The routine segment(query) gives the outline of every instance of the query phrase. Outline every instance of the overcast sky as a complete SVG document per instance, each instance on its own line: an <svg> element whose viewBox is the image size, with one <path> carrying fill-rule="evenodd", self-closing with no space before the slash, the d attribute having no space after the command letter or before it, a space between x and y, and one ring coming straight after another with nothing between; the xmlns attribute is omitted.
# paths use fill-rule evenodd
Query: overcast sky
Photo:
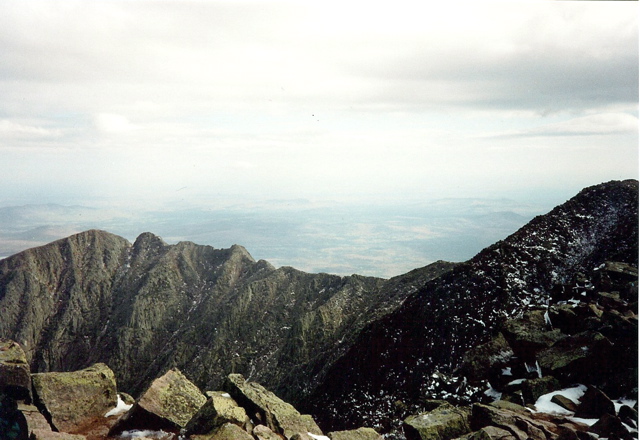
<svg viewBox="0 0 640 440"><path fill-rule="evenodd" d="M548 192L572 195L582 187L613 179L638 178L638 2L366 2L64 1L0 0L0 203L135 201L154 204L175 200L198 203L222 197L243 199L419 200L423 198L493 196Z"/></svg>

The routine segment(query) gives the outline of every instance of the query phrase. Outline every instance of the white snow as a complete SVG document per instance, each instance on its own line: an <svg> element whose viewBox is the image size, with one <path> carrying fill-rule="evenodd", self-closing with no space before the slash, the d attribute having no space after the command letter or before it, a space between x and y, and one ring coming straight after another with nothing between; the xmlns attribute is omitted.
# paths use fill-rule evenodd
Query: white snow
<svg viewBox="0 0 640 440"><path fill-rule="evenodd" d="M511 367L507 367L502 369L502 375L505 376L512 376L512 374Z"/></svg>
<svg viewBox="0 0 640 440"><path fill-rule="evenodd" d="M632 408L634 407L637 401L632 399L625 399L621 398L613 401L616 413L617 414L622 406L626 405Z"/></svg>
<svg viewBox="0 0 640 440"><path fill-rule="evenodd" d="M165 432L161 430L160 431L142 430L132 430L130 431L125 431L120 434L119 438L127 438L131 439L140 438L148 438L160 440L166 439L170 439L173 435L173 434Z"/></svg>
<svg viewBox="0 0 640 440"><path fill-rule="evenodd" d="M554 395L559 394L569 399L579 405L579 398L582 397L587 389L586 385L577 385L577 386L556 391L540 396L535 403L536 412L540 412L555 415L566 415L568 416L573 415L573 412L567 410L556 404L551 402L551 399Z"/></svg>
<svg viewBox="0 0 640 440"><path fill-rule="evenodd" d="M123 400L119 397L121 396L119 394L117 397L117 406L112 409L105 414L105 417L109 417L117 415L119 415L130 410L133 405L131 404L125 404Z"/></svg>
<svg viewBox="0 0 640 440"><path fill-rule="evenodd" d="M221 396L227 398L231 398L231 395L227 393L223 393L222 395L221 393Z"/></svg>
<svg viewBox="0 0 640 440"><path fill-rule="evenodd" d="M525 378L521 378L512 381L507 384L508 385L518 385L522 383L526 380Z"/></svg>
<svg viewBox="0 0 640 440"><path fill-rule="evenodd" d="M589 419L574 417L568 417L568 419L575 422L584 424L590 426L591 426L598 422L599 419Z"/></svg>
<svg viewBox="0 0 640 440"><path fill-rule="evenodd" d="M488 384L489 388L488 389L484 391L484 394L489 397L494 399L494 401L500 400L502 396L502 393L494 389L493 388L490 384Z"/></svg>
<svg viewBox="0 0 640 440"><path fill-rule="evenodd" d="M316 440L330 440L329 437L321 435L316 435L309 432L307 434L311 437Z"/></svg>

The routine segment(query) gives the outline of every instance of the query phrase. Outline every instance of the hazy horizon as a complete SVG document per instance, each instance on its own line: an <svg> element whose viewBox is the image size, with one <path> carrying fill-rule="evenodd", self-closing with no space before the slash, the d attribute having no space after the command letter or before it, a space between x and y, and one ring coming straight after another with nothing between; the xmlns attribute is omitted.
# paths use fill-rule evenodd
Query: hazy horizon
<svg viewBox="0 0 640 440"><path fill-rule="evenodd" d="M355 221L346 229L331 220L331 209L339 209L348 220L362 205L370 211L363 223L374 226L376 211L395 205L401 212L416 204L445 199L509 199L541 214L585 188L605 181L638 178L638 2L349 2L121 0L76 1L38 0L0 2L0 207L49 204L90 206L103 211L162 212L172 217L170 233L178 237L181 220L186 230L196 222L174 213L215 209L218 217L232 222L253 215L271 236L258 239L250 228L239 244L258 243L259 254L279 237L290 241L289 255L304 255L305 267L338 268L340 264L307 243L331 242L332 249L359 246L352 262L385 274L404 268L400 254L368 266L372 250L356 243L393 233L359 229ZM431 260L435 251L407 244L399 248L411 262ZM411 228L437 227L429 211L421 211L422 223L403 223L402 242L410 241ZM477 230L464 236L473 243L476 236L494 237L516 226L515 220L493 235ZM318 209L319 223L299 212L305 203ZM288 216L294 217L302 239L285 230ZM400 221L379 213L381 223ZM341 242L340 233L352 238Z"/></svg>

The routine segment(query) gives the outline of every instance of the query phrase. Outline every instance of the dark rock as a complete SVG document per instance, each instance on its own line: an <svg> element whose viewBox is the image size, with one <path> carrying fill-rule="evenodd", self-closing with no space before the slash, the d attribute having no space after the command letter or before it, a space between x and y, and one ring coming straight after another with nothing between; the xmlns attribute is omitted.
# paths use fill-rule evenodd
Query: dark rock
<svg viewBox="0 0 640 440"><path fill-rule="evenodd" d="M31 380L30 369L23 348L17 343L7 339L0 338L0 393L12 396L15 400L22 400L29 404L31 400Z"/></svg>
<svg viewBox="0 0 640 440"><path fill-rule="evenodd" d="M507 321L502 329L502 333L517 356L527 362L534 362L536 352L542 349L550 347L555 343L565 337L558 329L551 329L545 317L547 310L534 310L526 313L522 318L514 319Z"/></svg>
<svg viewBox="0 0 640 440"><path fill-rule="evenodd" d="M622 422L634 428L638 428L638 412L634 409L627 405L622 405L618 412L618 416Z"/></svg>
<svg viewBox="0 0 640 440"><path fill-rule="evenodd" d="M0 393L0 435L3 440L27 440L29 437L29 431L26 419L22 413L18 410L18 406L16 400L10 395Z"/></svg>
<svg viewBox="0 0 640 440"><path fill-rule="evenodd" d="M177 369L172 369L153 382L128 412L123 415L110 430L109 435L116 435L126 430L136 429L143 430L165 430L169 432L177 432L184 428L207 400L197 387L191 382Z"/></svg>
<svg viewBox="0 0 640 440"><path fill-rule="evenodd" d="M259 384L246 381L241 374L230 374L225 386L230 395L248 412L249 417L257 419L256 421L269 427L273 432L284 435L287 439L291 439L296 433L324 435L311 416L300 414L293 406L279 398L273 393L267 390Z"/></svg>
<svg viewBox="0 0 640 440"><path fill-rule="evenodd" d="M583 332L560 340L551 347L541 351L536 355L539 364L545 374L549 374L567 382L574 382L601 383L606 382L606 378L601 376L608 374L608 363L612 348L611 342L601 334L597 332Z"/></svg>
<svg viewBox="0 0 640 440"><path fill-rule="evenodd" d="M244 408L240 407L234 399L228 394L220 392L207 392L209 397L205 403L190 420L184 428L184 433L189 436L195 434L206 434L226 423L231 423L245 428L248 418Z"/></svg>
<svg viewBox="0 0 640 440"><path fill-rule="evenodd" d="M458 408L451 405L444 405L432 411L408 417L404 420L403 429L407 440L448 440L459 437L470 432L469 419L469 411L464 408Z"/></svg>
<svg viewBox="0 0 640 440"><path fill-rule="evenodd" d="M577 411L578 405L570 399L560 394L556 394L551 397L551 402L554 403L567 410L575 413Z"/></svg>
<svg viewBox="0 0 640 440"><path fill-rule="evenodd" d="M36 404L55 429L62 432L77 433L86 425L91 423L98 418L103 418L105 413L117 405L116 381L113 372L104 364L96 364L85 369L72 372L37 373L32 375L33 387Z"/></svg>
<svg viewBox="0 0 640 440"><path fill-rule="evenodd" d="M354 430L350 430L329 432L327 436L332 440L383 440L383 436L373 429L365 427L362 427Z"/></svg>
<svg viewBox="0 0 640 440"><path fill-rule="evenodd" d="M588 386L586 392L580 399L580 403L576 412L575 417L597 419L605 414L609 414L615 416L616 414L614 405L607 395L597 388L592 386Z"/></svg>
<svg viewBox="0 0 640 440"><path fill-rule="evenodd" d="M621 421L617 416L606 413L604 413L594 425L592 425L589 431L594 433L601 437L611 438L630 439L632 438L631 434L624 426Z"/></svg>
<svg viewBox="0 0 640 440"><path fill-rule="evenodd" d="M505 367L514 355L513 351L501 333L490 341L473 348L465 353L458 373L464 376L473 383L479 383L485 380L490 372Z"/></svg>
<svg viewBox="0 0 640 440"><path fill-rule="evenodd" d="M540 396L561 388L561 386L558 380L551 376L546 376L546 377L535 379L529 379L523 382L522 387L522 393L525 403L529 403L534 404Z"/></svg>

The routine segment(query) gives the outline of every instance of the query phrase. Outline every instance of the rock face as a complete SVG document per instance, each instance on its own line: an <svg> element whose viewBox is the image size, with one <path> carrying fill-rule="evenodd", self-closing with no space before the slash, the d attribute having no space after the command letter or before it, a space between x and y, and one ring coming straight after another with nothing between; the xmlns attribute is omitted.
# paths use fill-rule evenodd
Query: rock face
<svg viewBox="0 0 640 440"><path fill-rule="evenodd" d="M28 404L31 400L31 382L30 369L23 349L16 342L6 339L0 339L0 394L5 394L17 400L26 401Z"/></svg>
<svg viewBox="0 0 640 440"><path fill-rule="evenodd" d="M191 382L177 369L173 369L154 381L133 406L111 429L110 435L115 435L130 429L165 430L171 432L178 432L185 427L207 400L197 387Z"/></svg>
<svg viewBox="0 0 640 440"><path fill-rule="evenodd" d="M286 439L290 439L297 434L307 434L324 435L311 416L301 414L290 404L284 401L258 383L246 381L242 375L236 374L230 374L225 385L229 394L237 400L241 405L247 409L251 418L263 424L276 433L283 435Z"/></svg>
<svg viewBox="0 0 640 440"><path fill-rule="evenodd" d="M507 387L502 369L524 370L529 381L553 373L561 382L583 377L596 381L586 366L607 357L625 357L624 367L608 380L607 389L624 387L634 377L633 358L637 358L637 308L630 305L637 299L638 181L622 181L590 187L546 215L537 217L519 231L461 264L439 262L389 280L358 276L342 277L325 274L309 274L287 267L276 269L265 261L255 261L244 248L216 249L184 242L169 246L151 233L141 234L133 244L103 231L89 231L0 260L0 337L12 338L23 346L32 372L76 370L98 362L107 363L115 371L122 390L138 396L162 373L176 366L201 389L220 389L228 373L240 373L264 385L332 429L347 429L363 425L388 429L400 414L426 411L424 398L463 403L485 391L473 377L488 374L493 386ZM512 353L502 350L496 358L486 359L483 353L505 348L505 341ZM519 329L531 323L538 328L528 336ZM582 351L582 343L592 344L593 351ZM612 365L599 365L610 374Z"/></svg>
<svg viewBox="0 0 640 440"><path fill-rule="evenodd" d="M509 319L522 317L525 312L537 307L542 310L536 320L544 322L544 312L550 297L567 296L579 302L583 291L589 293L595 280L586 278L606 268L607 261L638 267L638 181L608 182L587 188L566 203L557 207L548 214L536 218L508 238L485 249L472 259L435 279L430 280L409 296L402 305L364 328L353 345L331 368L323 382L299 408L318 416L319 424L331 423L334 428L348 427L354 424L371 421L386 426L397 411L399 401L419 413L423 397L467 401L481 389L464 385L462 376L457 382L451 378L462 364L466 353L472 348L490 341ZM592 361L599 352L607 350L606 342L597 342L594 353L573 352L572 359L552 361L560 371L566 365ZM551 327L543 329L534 342L536 349L555 345L560 337ZM614 313L610 317L613 324L606 330L611 334L638 323L633 317L623 319ZM602 340L594 333L571 336L574 341L588 339L595 342ZM512 350L518 355L529 350L519 347ZM630 351L631 358L637 358L637 347ZM608 272L601 277L613 279ZM580 325L588 326L590 322L582 321Z"/></svg>
<svg viewBox="0 0 640 440"><path fill-rule="evenodd" d="M153 234L144 233L132 244L124 239L102 231L92 230L0 260L0 337L8 337L23 345L32 372L73 371L101 361L111 366L123 391L137 395L162 373L175 365L203 389L220 389L225 377L234 371L249 375L284 396L302 398L310 392L310 383L320 381L329 366L353 341L360 328L398 306L406 296L424 282L449 270L454 264L439 262L390 280L359 276L343 277L325 274L309 274L287 267L276 269L265 261L255 261L241 245L222 250L186 242L169 245Z"/></svg>
<svg viewBox="0 0 640 440"><path fill-rule="evenodd" d="M115 406L117 402L116 381L113 373L105 364L97 364L83 370L72 372L54 372L33 374L32 378L36 404L49 420L52 426L59 431L74 433L76 429L80 429L98 418L103 418L105 413Z"/></svg>
<svg viewBox="0 0 640 440"><path fill-rule="evenodd" d="M463 408L458 408L445 404L432 411L408 417L404 422L404 430L407 440L446 440L459 437L470 432L469 420L470 412Z"/></svg>

